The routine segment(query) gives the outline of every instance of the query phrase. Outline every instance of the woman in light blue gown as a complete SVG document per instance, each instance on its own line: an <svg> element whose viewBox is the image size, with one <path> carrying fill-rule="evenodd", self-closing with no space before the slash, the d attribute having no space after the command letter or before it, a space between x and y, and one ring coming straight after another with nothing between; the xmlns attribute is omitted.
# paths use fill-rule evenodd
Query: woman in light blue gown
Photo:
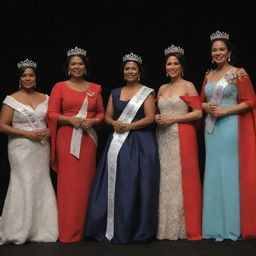
<svg viewBox="0 0 256 256"><path fill-rule="evenodd" d="M218 32L211 34L211 53L212 61L216 64L216 68L210 71L206 76L201 93L202 105L203 109L207 115L205 122L205 143L206 155L204 181L203 196L203 238L212 238L217 241L221 241L225 239L237 240L241 237L246 238L256 237L256 227L255 208L253 212L250 207L256 203L255 193L256 187L249 181L254 179L256 171L255 161L251 156L255 155L255 132L252 128L251 132L243 130L243 133L247 134L251 133L251 139L252 147L249 146L247 156L244 152L245 146L241 136L242 126L247 127L253 126L255 115L253 115L255 100L255 95L249 78L244 69L235 67L231 64L232 50L229 40L229 35L224 32ZM247 125L243 119L245 115L248 115ZM248 169L245 163L249 163L252 161ZM247 222L251 219L251 225ZM253 229L249 226L254 225Z"/></svg>

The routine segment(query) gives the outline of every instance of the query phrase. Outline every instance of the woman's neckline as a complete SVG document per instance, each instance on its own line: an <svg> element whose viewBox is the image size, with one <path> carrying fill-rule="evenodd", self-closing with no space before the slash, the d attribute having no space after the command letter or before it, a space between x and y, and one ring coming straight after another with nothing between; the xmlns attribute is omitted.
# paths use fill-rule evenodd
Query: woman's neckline
<svg viewBox="0 0 256 256"><path fill-rule="evenodd" d="M67 81L64 81L65 86L69 89L74 92L81 93L87 92L91 86L91 84L92 83L88 82L88 87L84 90L76 90L72 88L68 85Z"/></svg>

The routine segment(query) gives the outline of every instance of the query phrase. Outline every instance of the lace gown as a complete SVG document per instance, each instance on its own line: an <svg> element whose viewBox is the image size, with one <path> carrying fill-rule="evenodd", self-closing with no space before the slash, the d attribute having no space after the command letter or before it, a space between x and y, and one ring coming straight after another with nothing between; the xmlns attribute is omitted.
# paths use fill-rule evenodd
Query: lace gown
<svg viewBox="0 0 256 256"><path fill-rule="evenodd" d="M157 138L160 162L160 183L159 206L159 219L157 235L157 239L167 239L172 240L183 239L196 240L201 239L201 190L197 154L197 146L195 129L191 123L185 123L181 124L176 123L169 125L159 125L157 128ZM170 116L186 114L189 110L189 106L186 101L189 99L193 101L198 98L191 96L172 96L166 100L160 96L157 104L161 114Z"/></svg>
<svg viewBox="0 0 256 256"><path fill-rule="evenodd" d="M16 137L10 137L8 145L8 155L11 169L9 185L0 222L0 244L9 243L21 244L27 241L46 242L54 242L58 239L57 212L55 193L51 181L49 172L50 152L49 143L43 144L32 141L26 138ZM36 116L41 129L46 128L45 115L47 110L48 96L45 101L38 105L35 111L29 106L23 104L17 101L11 96L7 96L3 103L13 108L18 105L26 107L30 111ZM12 125L13 127L24 130L33 130L24 115L16 110L14 110Z"/></svg>

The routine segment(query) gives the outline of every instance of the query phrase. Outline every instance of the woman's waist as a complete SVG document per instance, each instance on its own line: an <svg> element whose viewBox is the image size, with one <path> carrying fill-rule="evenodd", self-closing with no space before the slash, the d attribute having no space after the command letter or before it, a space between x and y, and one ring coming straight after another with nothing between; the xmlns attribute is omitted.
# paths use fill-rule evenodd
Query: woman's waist
<svg viewBox="0 0 256 256"><path fill-rule="evenodd" d="M223 108L231 107L238 104L236 100L222 100L220 104L219 103L219 107L225 107Z"/></svg>
<svg viewBox="0 0 256 256"><path fill-rule="evenodd" d="M183 115L188 113L188 112L187 108L186 110L168 110L170 111L166 110L161 110L160 108L160 114L166 116L170 116Z"/></svg>
<svg viewBox="0 0 256 256"><path fill-rule="evenodd" d="M71 117L73 116L77 116L79 114L79 110L75 111L64 111L62 114L62 115ZM95 116L96 114L96 112L92 111L87 111L86 116L86 118L91 118ZM84 114L83 117L85 118Z"/></svg>

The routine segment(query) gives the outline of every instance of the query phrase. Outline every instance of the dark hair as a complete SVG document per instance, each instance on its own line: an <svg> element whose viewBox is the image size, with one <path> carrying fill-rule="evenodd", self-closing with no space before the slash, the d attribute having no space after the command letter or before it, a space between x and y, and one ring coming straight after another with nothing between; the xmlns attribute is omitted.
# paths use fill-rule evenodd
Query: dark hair
<svg viewBox="0 0 256 256"><path fill-rule="evenodd" d="M34 71L36 78L36 82L40 81L39 80L38 72L36 68L32 67L21 67L17 69L16 73L16 77L19 82L20 77L21 77L24 73L26 69L30 68Z"/></svg>
<svg viewBox="0 0 256 256"><path fill-rule="evenodd" d="M70 77L68 75L68 67L73 56L74 57L80 57L82 60L86 68L86 76L87 76L89 72L88 67L90 66L90 62L88 57L83 55L79 55L81 54L77 55L72 55L67 57L66 61L65 66L64 68L66 77Z"/></svg>
<svg viewBox="0 0 256 256"><path fill-rule="evenodd" d="M234 65L236 63L237 59L235 53L235 48L233 44L232 46L232 43L227 39L221 38L217 38L213 40L212 40L209 45L210 56L211 56L212 48L213 43L216 41L222 41L225 45L227 48L230 53L231 51L230 59L229 63L232 65ZM216 64L214 63L212 64L216 66Z"/></svg>
<svg viewBox="0 0 256 256"><path fill-rule="evenodd" d="M138 62L133 60L127 60L123 62L121 67L122 71L122 73L127 62L132 62L136 63L139 69L140 73L140 78L141 80L144 76L144 69L141 63Z"/></svg>

